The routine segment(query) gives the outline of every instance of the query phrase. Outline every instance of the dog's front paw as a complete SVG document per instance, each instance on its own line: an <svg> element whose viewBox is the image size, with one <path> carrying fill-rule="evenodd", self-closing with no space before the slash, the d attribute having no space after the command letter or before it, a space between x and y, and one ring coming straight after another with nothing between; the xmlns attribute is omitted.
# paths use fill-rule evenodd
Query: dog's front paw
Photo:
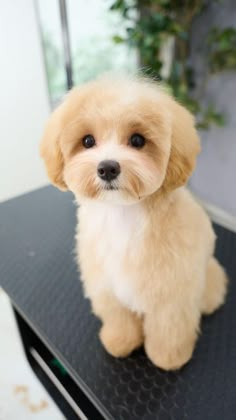
<svg viewBox="0 0 236 420"><path fill-rule="evenodd" d="M115 357L125 357L129 355L132 351L141 346L143 342L143 337L141 328L132 328L132 330L124 328L118 330L112 325L104 324L100 331L100 338L103 345L109 354Z"/></svg>
<svg viewBox="0 0 236 420"><path fill-rule="evenodd" d="M184 366L191 358L193 353L194 347L194 340L190 340L184 344L176 348L171 348L173 349L167 347L166 349L161 346L159 348L153 345L152 341L145 340L145 347L146 353L153 364L162 369L168 371L173 370L177 370Z"/></svg>

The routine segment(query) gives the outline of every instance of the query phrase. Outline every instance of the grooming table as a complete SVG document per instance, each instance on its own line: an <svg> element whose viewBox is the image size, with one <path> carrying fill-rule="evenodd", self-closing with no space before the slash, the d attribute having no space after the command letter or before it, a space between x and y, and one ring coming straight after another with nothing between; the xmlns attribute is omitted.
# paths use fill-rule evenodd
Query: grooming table
<svg viewBox="0 0 236 420"><path fill-rule="evenodd" d="M73 203L73 196L69 193L62 193L51 187L46 187L0 204L0 283L10 297L15 313L27 357L33 369L65 415L68 420L78 419L151 420L236 420L236 235L220 226L214 226L218 237L216 255L226 268L231 279L231 283L226 305L213 315L204 319L202 323L202 332L191 362L179 372L165 372L153 366L141 349L125 359L115 359L106 353L99 342L98 335L100 323L90 312L89 302L84 299L75 262L74 249L74 234L76 223L76 207Z"/></svg>

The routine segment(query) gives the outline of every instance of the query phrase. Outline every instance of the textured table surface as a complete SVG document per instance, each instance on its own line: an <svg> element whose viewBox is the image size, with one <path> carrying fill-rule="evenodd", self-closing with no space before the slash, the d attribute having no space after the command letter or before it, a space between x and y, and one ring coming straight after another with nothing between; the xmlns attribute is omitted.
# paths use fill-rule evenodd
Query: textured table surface
<svg viewBox="0 0 236 420"><path fill-rule="evenodd" d="M67 368L79 385L99 409L105 418L119 420L151 419L164 420L236 420L236 240L236 235L218 226L214 227L218 236L216 255L226 267L231 279L231 284L226 305L212 316L204 319L202 323L202 333L191 362L178 373L166 373L153 366L147 359L143 351L139 350L125 360L114 359L105 352L98 339L99 322L90 314L89 303L83 297L73 253L76 208L71 193L61 193L52 187L47 187L4 203L0 205L0 283L22 314Z"/></svg>

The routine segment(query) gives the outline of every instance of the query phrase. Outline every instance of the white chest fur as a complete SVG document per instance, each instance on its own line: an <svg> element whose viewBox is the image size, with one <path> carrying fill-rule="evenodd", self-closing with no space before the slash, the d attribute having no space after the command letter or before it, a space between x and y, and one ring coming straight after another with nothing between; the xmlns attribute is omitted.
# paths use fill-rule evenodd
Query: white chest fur
<svg viewBox="0 0 236 420"><path fill-rule="evenodd" d="M135 311L141 305L137 305L135 293L135 279L130 277L131 274L127 272L128 255L138 259L142 248L142 242L145 223L145 218L144 211L140 204L136 204L131 206L113 206L101 203L86 203L83 207L83 217L86 221L86 230L84 233L89 241L96 244L96 254L102 265L104 278L97 281L102 282L104 288L110 289L119 300L126 306ZM132 275L135 277L135 271Z"/></svg>

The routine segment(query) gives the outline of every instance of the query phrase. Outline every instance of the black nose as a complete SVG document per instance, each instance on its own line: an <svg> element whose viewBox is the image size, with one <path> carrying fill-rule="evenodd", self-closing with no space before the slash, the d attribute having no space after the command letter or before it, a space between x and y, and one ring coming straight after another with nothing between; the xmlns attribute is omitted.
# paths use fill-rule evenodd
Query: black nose
<svg viewBox="0 0 236 420"><path fill-rule="evenodd" d="M111 181L115 179L120 173L120 166L118 162L117 161L109 160L104 160L99 163L97 170L98 176L103 180L107 181Z"/></svg>

